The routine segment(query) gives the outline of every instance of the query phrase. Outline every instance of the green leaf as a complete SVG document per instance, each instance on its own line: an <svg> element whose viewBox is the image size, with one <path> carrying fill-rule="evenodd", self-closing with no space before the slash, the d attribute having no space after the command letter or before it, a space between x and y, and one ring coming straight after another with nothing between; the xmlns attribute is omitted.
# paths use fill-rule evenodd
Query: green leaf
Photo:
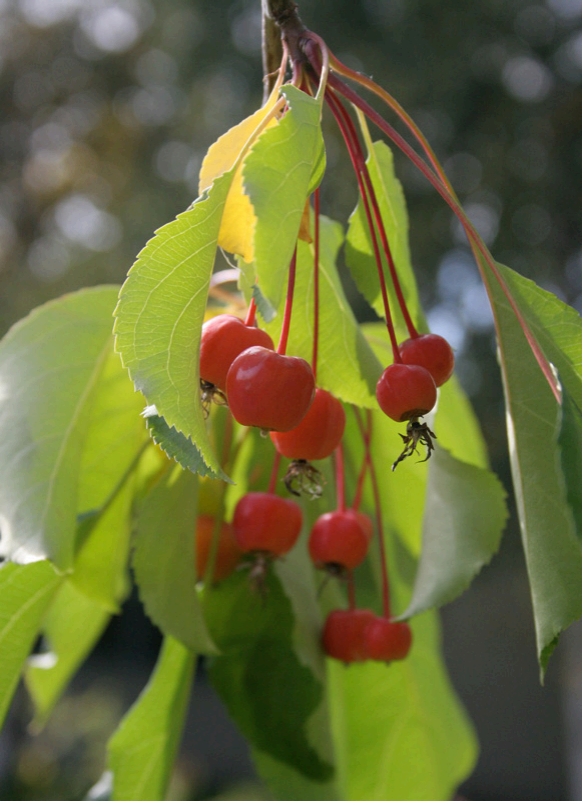
<svg viewBox="0 0 586 805"><path fill-rule="evenodd" d="M319 155L323 145L320 123L322 103L293 86L289 85L282 88L282 94L287 98L288 109L276 126L267 128L252 147L244 162L243 172L245 192L250 198L257 218L254 237L254 260L260 289L274 309L278 309L291 258L296 244L304 208L315 176L314 166L319 166Z"/></svg>
<svg viewBox="0 0 586 805"><path fill-rule="evenodd" d="M46 653L30 656L25 675L25 681L35 707L34 730L43 727L70 680L97 642L109 621L111 615L90 599L80 593L70 582L66 581L57 593L46 615L42 628L43 635L48 644Z"/></svg>
<svg viewBox="0 0 586 805"><path fill-rule="evenodd" d="M412 650L405 660L388 665L371 662L346 667L335 660L329 661L330 683L330 700L343 798L350 800L389 801L414 800L451 800L456 788L472 771L478 752L470 723L451 686L441 659L438 618L433 612L417 617L412 623L414 638Z"/></svg>
<svg viewBox="0 0 586 805"><path fill-rule="evenodd" d="M217 651L208 633L195 587L196 581L194 540L197 511L198 487L197 477L174 465L143 500L139 507L135 550L133 556L133 566L141 600L149 617L165 634L171 635L194 651L202 653L213 653Z"/></svg>
<svg viewBox="0 0 586 805"><path fill-rule="evenodd" d="M324 216L320 216L320 250L319 273L320 284L319 301L319 341L317 375L319 385L346 402L373 408L376 404L375 389L383 368L367 342L345 297L336 267L336 259L343 240L343 231L340 225ZM287 349L289 353L302 357L311 363L313 347L314 315L313 274L314 266L314 245L298 241L296 283L291 327ZM277 318L265 329L277 340L283 321L284 305L283 301Z"/></svg>
<svg viewBox="0 0 586 805"><path fill-rule="evenodd" d="M233 170L223 175L185 212L159 230L140 253L121 290L116 313L116 347L135 384L169 425L192 440L201 454L205 466L221 477L222 472L207 435L199 388L199 346L210 278L215 260L217 239L225 201L232 181Z"/></svg>
<svg viewBox="0 0 586 805"><path fill-rule="evenodd" d="M577 534L581 537L582 517L582 466L581 443L581 414L574 400L566 392L562 385L562 419L558 439L559 446L566 491L566 498L571 509Z"/></svg>
<svg viewBox="0 0 586 805"><path fill-rule="evenodd" d="M207 591L204 600L206 619L213 638L222 651L222 655L210 661L209 671L210 679L242 732L255 748L292 767L312 780L327 780L332 774L331 766L322 760L308 740L308 721L320 703L323 695L323 686L308 667L301 664L292 644L294 621L290 604L273 572L269 569L266 579L266 591L262 596L252 591L245 573L234 574L213 590Z"/></svg>
<svg viewBox="0 0 586 805"><path fill-rule="evenodd" d="M367 165L389 243L390 249L409 311L420 331L425 331L425 323L418 298L416 283L412 268L408 240L408 219L403 190L395 175L393 153L383 141L372 143L366 128L363 128L368 152ZM384 319L384 308L371 238L363 203L360 199L350 218L346 238L345 259L357 287L366 300L380 316ZM389 295L394 324L400 339L407 336L384 254L381 250L386 285Z"/></svg>
<svg viewBox="0 0 586 805"><path fill-rule="evenodd" d="M146 420L151 436L156 444L160 446L168 457L176 461L185 469L203 476L226 479L224 472L217 473L207 467L198 449L192 441L174 428L168 425L163 417L154 414L147 416Z"/></svg>
<svg viewBox="0 0 586 805"><path fill-rule="evenodd" d="M148 684L137 701L125 717L108 744L109 767L114 775L113 800L164 800L185 718L195 665L195 655L181 643L167 635L163 643L157 664Z"/></svg>
<svg viewBox="0 0 586 805"><path fill-rule="evenodd" d="M95 390L79 473L78 490L78 529L76 539L77 552L71 582L84 594L111 612L119 612L119 606L129 589L127 570L131 523L131 510L137 464L149 442L144 422L140 414L145 400L135 391L111 343L110 350Z"/></svg>
<svg viewBox="0 0 586 805"><path fill-rule="evenodd" d="M0 566L0 656L2 660L0 664L0 728L3 722L27 657L38 634L43 616L63 580L47 560L24 565L19 565L8 562Z"/></svg>
<svg viewBox="0 0 586 805"><path fill-rule="evenodd" d="M446 451L438 447L430 460L423 527L422 548L411 602L401 617L406 619L427 609L444 605L458 596L468 587L472 579L497 551L507 516L504 491L497 477L488 471L457 460Z"/></svg>
<svg viewBox="0 0 586 805"><path fill-rule="evenodd" d="M62 571L72 569L75 543L78 484L85 440L90 422L94 394L99 383L104 365L111 353L111 315L118 290L112 287L100 287L73 293L38 308L11 329L0 344L0 523L3 553L19 562L49 557Z"/></svg>
<svg viewBox="0 0 586 805"><path fill-rule="evenodd" d="M581 615L581 551L567 497L558 444L561 410L529 347L518 321L492 272L484 265L485 278L493 306L506 404L510 456L517 507L530 583L537 637L538 654L543 673L561 631ZM576 386L575 314L552 295L540 290L505 267L500 265L501 274L521 308L546 355L555 365L569 394L573 399Z"/></svg>

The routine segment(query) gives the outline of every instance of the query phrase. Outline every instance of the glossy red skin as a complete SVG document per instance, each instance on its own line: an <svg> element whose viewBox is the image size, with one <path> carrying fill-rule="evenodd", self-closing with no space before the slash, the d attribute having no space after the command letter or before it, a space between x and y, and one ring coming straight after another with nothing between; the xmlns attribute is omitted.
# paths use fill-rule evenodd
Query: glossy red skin
<svg viewBox="0 0 586 805"><path fill-rule="evenodd" d="M227 577L236 569L242 558L242 551L236 542L232 524L222 523L220 530L216 559L212 578L215 583ZM203 579L205 574L209 552L215 528L215 518L208 515L200 515L197 520L195 536L196 540L196 571L198 579Z"/></svg>
<svg viewBox="0 0 586 805"><path fill-rule="evenodd" d="M289 459L304 459L310 461L322 459L330 455L341 441L344 431L346 419L344 408L340 402L328 392L322 389L317 389L312 403L308 411L298 426L290 431L282 432L271 432L270 437L279 453Z"/></svg>
<svg viewBox="0 0 586 805"><path fill-rule="evenodd" d="M233 524L235 539L243 552L263 551L278 556L285 554L292 548L299 536L302 526L302 512L299 506L292 501L280 497L271 493L252 492L243 496L238 502L234 511Z"/></svg>
<svg viewBox="0 0 586 805"><path fill-rule="evenodd" d="M369 659L387 662L404 659L409 653L412 642L412 632L410 627L406 622L392 621L379 617L368 623L364 633L364 641Z"/></svg>
<svg viewBox="0 0 586 805"><path fill-rule="evenodd" d="M321 515L315 522L309 537L308 549L313 562L319 568L329 565L336 565L349 570L354 569L363 561L368 551L369 539L363 524L353 509L331 512Z"/></svg>
<svg viewBox="0 0 586 805"><path fill-rule="evenodd" d="M429 371L438 387L447 381L453 372L455 359L452 348L444 338L436 334L423 334L415 338L411 338L398 345L402 360L406 364L422 366Z"/></svg>
<svg viewBox="0 0 586 805"><path fill-rule="evenodd" d="M274 351L274 344L270 335L257 327L245 325L243 321L234 316L223 314L211 319L204 324L202 330L200 350L200 376L205 381L213 384L222 390L226 389L226 376L231 364L240 353L253 346L261 346Z"/></svg>
<svg viewBox="0 0 586 805"><path fill-rule="evenodd" d="M299 424L307 412L313 400L315 392L315 379L310 365L302 358L282 355L262 347L252 347L241 353L230 366L227 377L226 389L229 407L235 419L243 425L255 426L264 430L287 431L291 430Z"/></svg>
<svg viewBox="0 0 586 805"><path fill-rule="evenodd" d="M432 376L427 370L420 366L396 363L389 366L385 369L377 384L376 391L377 400L383 412L392 419L399 422L425 415L434 407L437 397L437 388Z"/></svg>
<svg viewBox="0 0 586 805"><path fill-rule="evenodd" d="M322 645L326 654L345 663L360 662L368 660L368 654L364 640L364 634L369 624L377 618L371 610L357 609L350 610L334 610L329 613L322 634Z"/></svg>
<svg viewBox="0 0 586 805"><path fill-rule="evenodd" d="M370 517L363 512L357 510L353 510L368 540L370 540L373 534L373 523Z"/></svg>

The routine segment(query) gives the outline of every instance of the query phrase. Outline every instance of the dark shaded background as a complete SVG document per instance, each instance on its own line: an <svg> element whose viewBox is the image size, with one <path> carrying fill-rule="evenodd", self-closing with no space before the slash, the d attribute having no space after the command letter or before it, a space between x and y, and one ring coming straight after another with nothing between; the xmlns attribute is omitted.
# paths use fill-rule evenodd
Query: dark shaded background
<svg viewBox="0 0 586 805"><path fill-rule="evenodd" d="M122 281L137 252L156 229L186 207L196 194L199 165L209 143L261 103L260 1L148 0L0 0L0 333L44 300L86 285ZM300 12L306 24L322 35L339 58L387 87L414 117L438 153L469 214L497 258L581 309L580 193L580 147L581 3L575 0L300 0ZM518 531L513 516L498 557L460 600L444 609L445 654L455 684L477 726L482 750L479 766L460 794L473 799L580 799L580 627L564 635L543 689L539 686L529 596ZM0 741L0 792L4 799L80 799L101 773L105 740L148 677L160 639L133 598L110 628L41 737L26 736L29 705L21 691ZM458 373L480 417L494 469L511 489L501 386L487 301L461 232L448 210L409 163L396 159L409 204L413 259L432 329L445 335L456 349ZM200 675L173 790L175 798L260 798L245 749ZM356 184L330 118L325 123L329 167L322 193L323 211L344 221L356 202ZM361 317L369 313L348 282L347 287Z"/></svg>

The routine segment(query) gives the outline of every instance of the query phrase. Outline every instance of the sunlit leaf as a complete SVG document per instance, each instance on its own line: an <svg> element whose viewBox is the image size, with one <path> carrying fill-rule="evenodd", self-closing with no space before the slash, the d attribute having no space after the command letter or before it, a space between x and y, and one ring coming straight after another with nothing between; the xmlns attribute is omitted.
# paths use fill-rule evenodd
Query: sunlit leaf
<svg viewBox="0 0 586 805"><path fill-rule="evenodd" d="M492 273L486 267L485 274L492 300L499 346L499 354L506 402L510 457L518 512L530 583L540 662L543 672L561 631L581 615L581 551L567 497L561 464L558 436L561 410L525 339L518 321ZM500 270L509 288L526 313L526 304L537 303L527 318L534 333L548 357L557 368L570 395L576 386L576 351L574 347L576 327L559 327L565 320L576 323L575 314L546 291L536 291L533 283L517 276L502 265Z"/></svg>
<svg viewBox="0 0 586 805"><path fill-rule="evenodd" d="M185 718L195 665L195 655L181 643L168 636L164 640L156 667L146 688L123 720L108 744L109 767L114 775L112 800L164 800Z"/></svg>
<svg viewBox="0 0 586 805"><path fill-rule="evenodd" d="M290 261L296 244L305 203L310 191L312 177L323 143L320 125L322 103L291 85L282 88L282 94L287 98L288 108L278 125L265 131L252 148L244 161L244 188L252 203L257 220L254 238L254 259L260 289L275 309L279 306Z"/></svg>
<svg viewBox="0 0 586 805"><path fill-rule="evenodd" d="M116 313L116 347L135 384L168 424L191 439L200 451L206 466L216 474L222 473L208 439L200 397L199 378L199 346L210 278L215 258L218 234L226 197L232 181L232 171L217 179L209 190L196 201L190 209L162 228L140 253L121 290Z"/></svg>
<svg viewBox="0 0 586 805"><path fill-rule="evenodd" d="M42 633L47 644L45 653L30 657L25 674L25 681L35 707L34 729L43 726L72 677L95 645L108 623L111 615L93 601L80 593L68 580L63 584L52 602L42 625Z"/></svg>
<svg viewBox="0 0 586 805"><path fill-rule="evenodd" d="M43 305L13 327L0 344L0 522L2 553L20 562L49 557L62 569L72 569L75 545L78 485L85 440L90 423L94 394L100 382L104 366L111 353L111 316L117 293L115 287L100 287L77 292Z"/></svg>
<svg viewBox="0 0 586 805"><path fill-rule="evenodd" d="M266 580L266 593L262 596L252 591L246 573L234 574L204 596L204 609L212 637L223 653L210 661L209 673L211 681L240 729L254 747L291 766L313 780L327 780L333 771L308 741L307 721L320 703L323 693L322 685L308 667L301 664L292 645L293 621L291 606L274 574L269 571Z"/></svg>
<svg viewBox="0 0 586 805"><path fill-rule="evenodd" d="M429 468L421 553L411 602L401 617L408 618L426 609L441 606L457 597L468 587L472 579L497 551L507 516L504 491L496 476L486 470L459 461L439 447L434 453Z"/></svg>
<svg viewBox="0 0 586 805"><path fill-rule="evenodd" d="M140 596L148 616L164 633L172 636L194 651L202 653L213 653L217 650L208 634L195 588L196 581L194 544L198 494L198 477L174 465L144 499L139 507L133 565Z"/></svg>
<svg viewBox="0 0 586 805"><path fill-rule="evenodd" d="M133 478L137 463L148 443L148 434L140 413L144 403L142 396L134 392L128 373L122 366L111 341L110 350L96 387L79 470L77 550L74 570L71 580L81 592L111 612L118 612L121 602L129 590L127 570L131 523L131 506L134 493Z"/></svg>
<svg viewBox="0 0 586 805"><path fill-rule="evenodd" d="M7 562L0 567L0 727L3 722L27 657L39 632L42 619L54 596L63 580L48 561L19 565Z"/></svg>

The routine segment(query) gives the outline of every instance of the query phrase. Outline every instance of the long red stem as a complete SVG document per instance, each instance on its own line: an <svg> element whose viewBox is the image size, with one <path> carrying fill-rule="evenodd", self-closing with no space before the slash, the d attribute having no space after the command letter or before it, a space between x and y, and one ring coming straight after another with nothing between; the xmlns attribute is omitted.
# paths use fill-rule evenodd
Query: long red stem
<svg viewBox="0 0 586 805"><path fill-rule="evenodd" d="M335 452L336 487L337 495L337 510L342 512L346 510L345 490L344 467L343 449L342 444L339 444Z"/></svg>
<svg viewBox="0 0 586 805"><path fill-rule="evenodd" d="M370 446L372 435L372 414L371 410L366 410L366 428L363 422L358 408L354 405L354 410L365 448L365 459L369 468L375 508L375 518L378 535L379 551L381 566L383 613L385 618L390 619L392 614L388 569L384 539L384 529L382 515L382 509L378 484L375 470L370 450Z"/></svg>
<svg viewBox="0 0 586 805"><path fill-rule="evenodd" d="M364 182L361 164L364 160L362 153L355 150L353 140L346 126L346 121L339 111L336 97L327 89L325 98L337 122L347 147L350 158L357 178L360 194L363 202L374 253L385 314L386 324L393 350L394 360L400 364L402 361L393 324L384 275L381 256L369 201Z"/></svg>
<svg viewBox="0 0 586 805"><path fill-rule="evenodd" d="M319 340L319 244L320 226L319 222L320 208L320 193L318 187L314 193L314 254L313 277L314 299L313 338L312 368L317 381L318 348Z"/></svg>
<svg viewBox="0 0 586 805"><path fill-rule="evenodd" d="M296 271L297 247L295 247L289 268L289 272L287 294L283 318L283 322L279 341L276 352L282 355L286 353L287 344L291 321Z"/></svg>
<svg viewBox="0 0 586 805"><path fill-rule="evenodd" d="M253 326L255 322L256 310L256 304L254 299L251 299L245 319L244 324L247 326Z"/></svg>
<svg viewBox="0 0 586 805"><path fill-rule="evenodd" d="M362 173L371 204L389 271L390 276L401 311L410 336L415 339L419 334L409 313L390 247L382 216L368 167L364 159L358 136L352 120L344 106L333 93L331 94L336 98L338 111L344 118L354 145L355 151L360 158Z"/></svg>
<svg viewBox="0 0 586 805"><path fill-rule="evenodd" d="M396 130L389 124L366 102L349 87L331 74L328 83L355 105L396 144L424 175L448 205L461 223L469 240L485 285L488 286L483 265L483 260L488 265L513 311L537 362L548 383L557 402L561 405L561 393L559 385L551 366L526 322L516 302L497 267L492 256L478 233L467 217L454 195L449 183L444 184L441 176L437 176Z"/></svg>
<svg viewBox="0 0 586 805"><path fill-rule="evenodd" d="M271 494L275 494L276 486L278 478L278 474L281 457L281 454L276 450L271 473L268 489L267 491Z"/></svg>

